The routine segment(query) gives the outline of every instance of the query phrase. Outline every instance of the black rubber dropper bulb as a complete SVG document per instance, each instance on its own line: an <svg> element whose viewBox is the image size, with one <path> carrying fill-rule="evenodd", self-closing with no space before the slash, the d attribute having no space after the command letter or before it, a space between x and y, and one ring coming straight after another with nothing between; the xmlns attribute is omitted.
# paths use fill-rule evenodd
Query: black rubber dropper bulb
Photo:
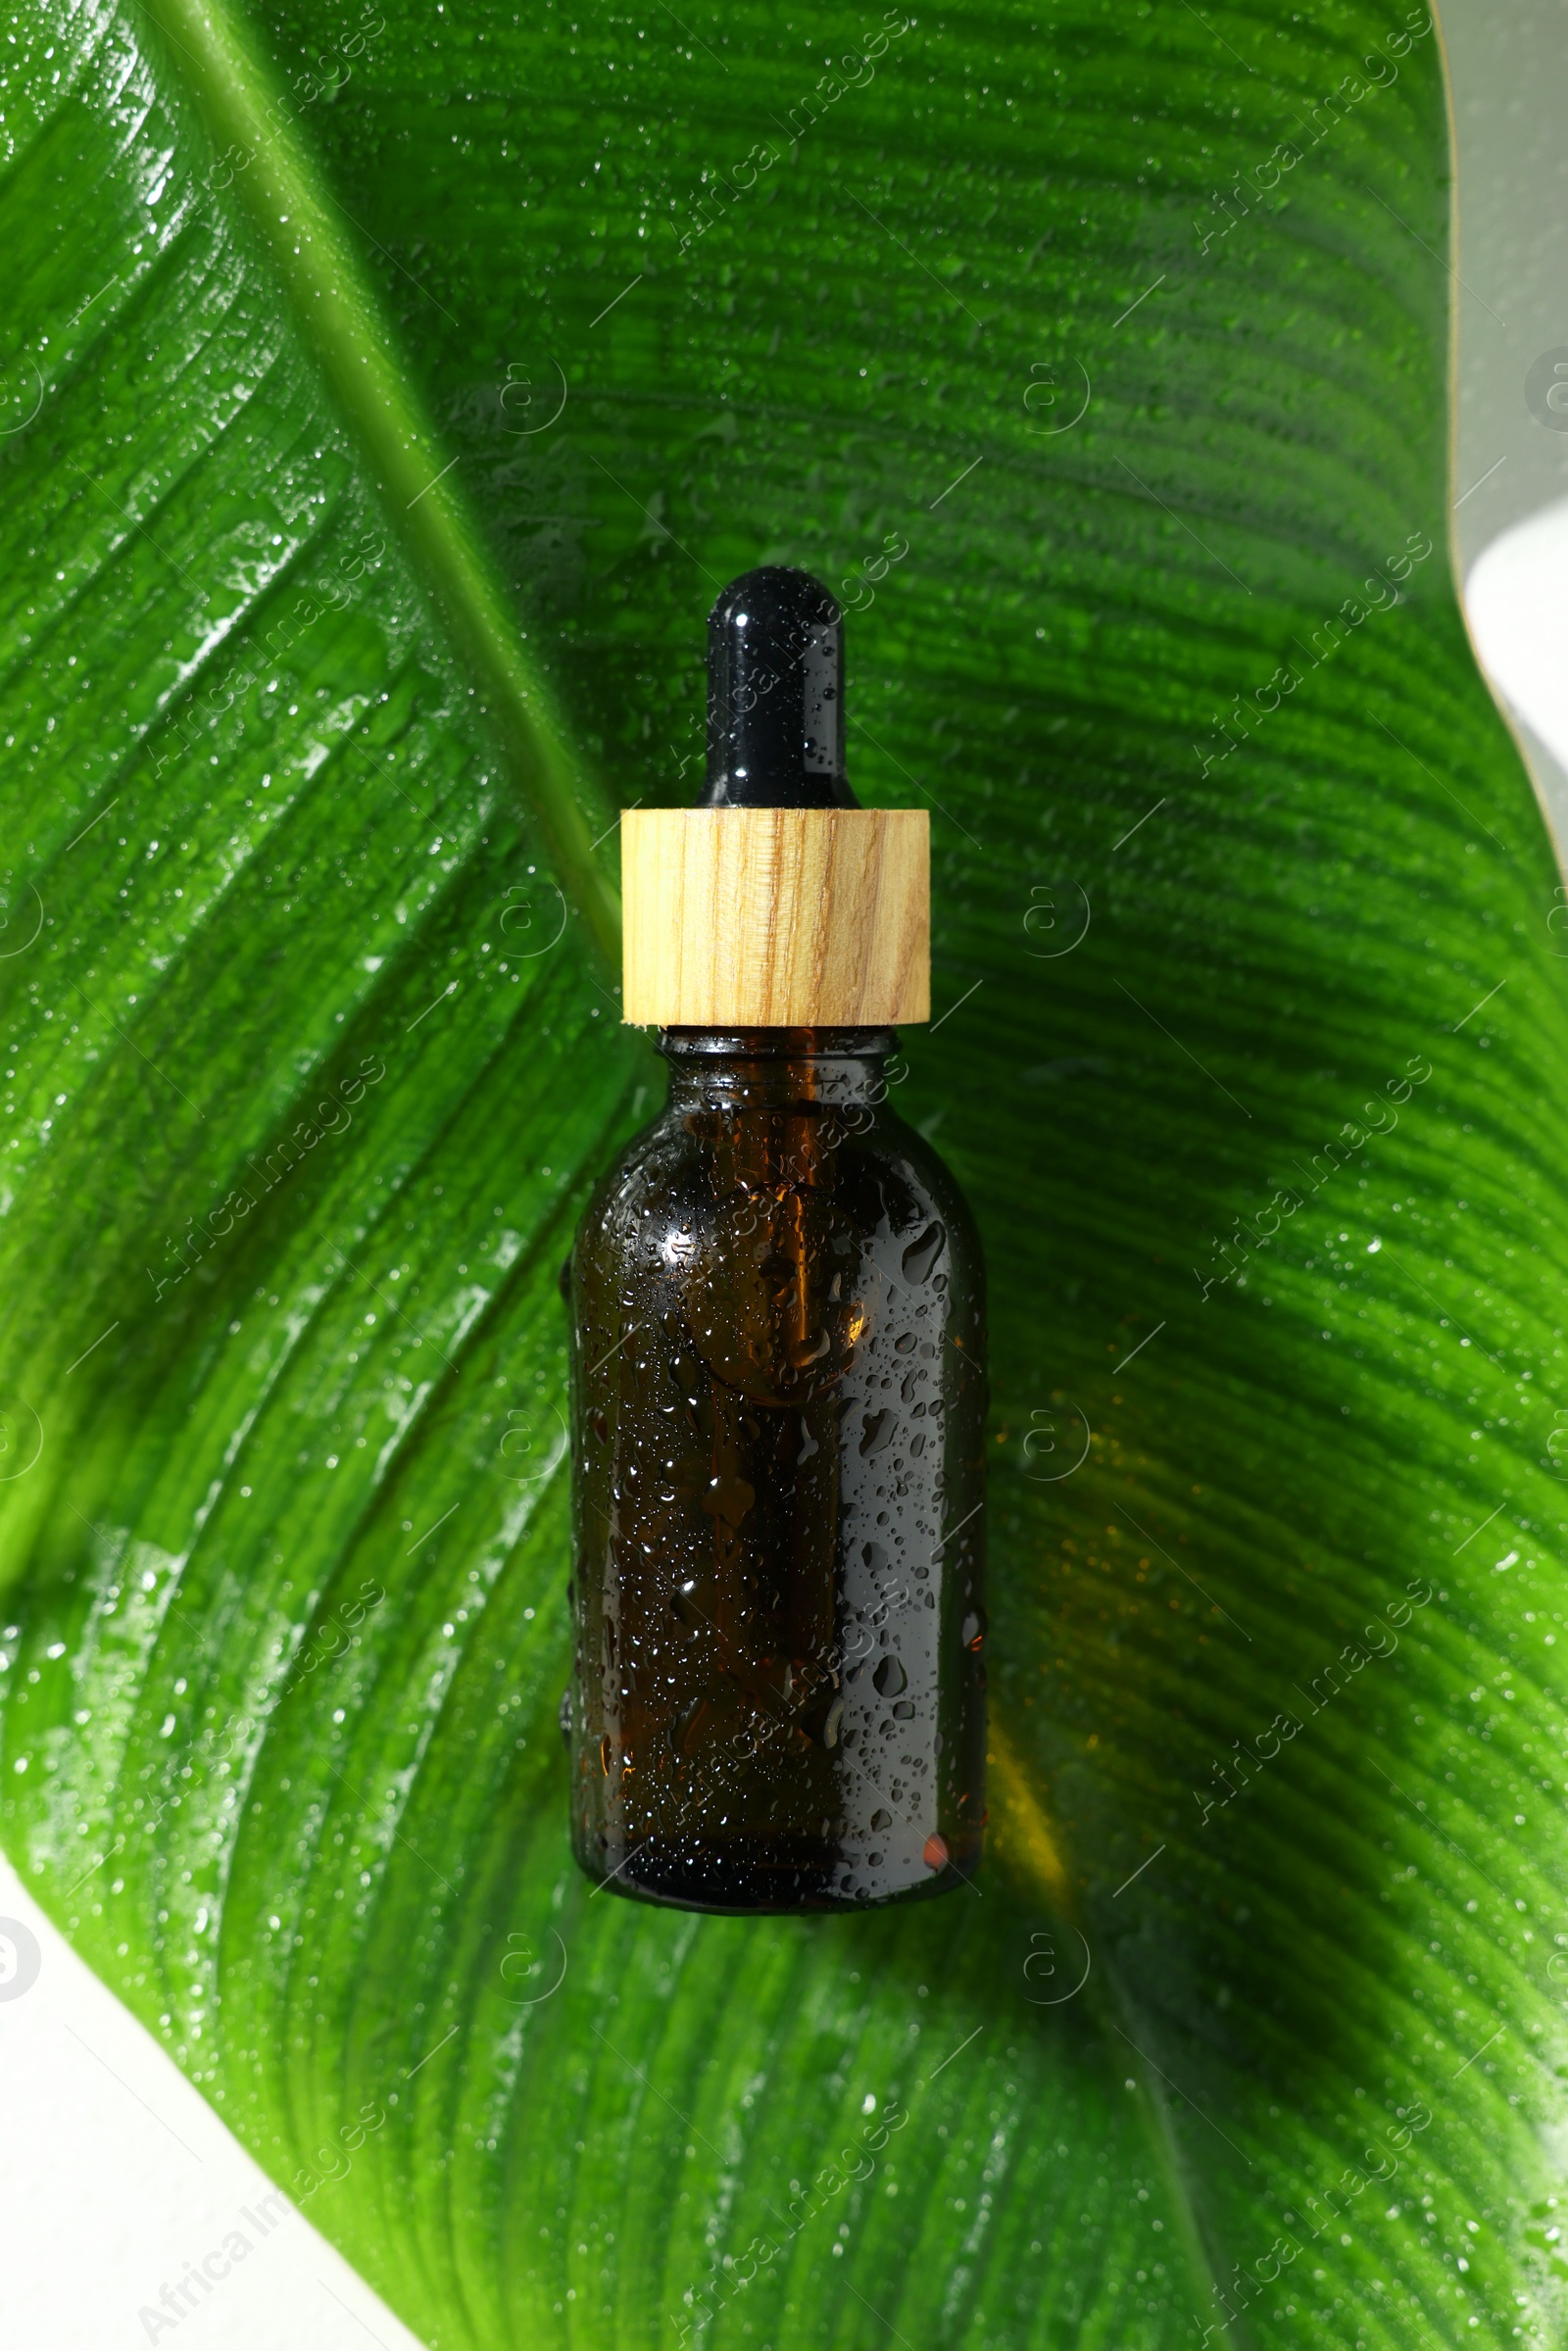
<svg viewBox="0 0 1568 2351"><path fill-rule="evenodd" d="M723 591L710 613L708 627L708 777L699 807L858 808L846 775L842 613L834 597L812 574L790 567L766 564L742 574Z"/></svg>

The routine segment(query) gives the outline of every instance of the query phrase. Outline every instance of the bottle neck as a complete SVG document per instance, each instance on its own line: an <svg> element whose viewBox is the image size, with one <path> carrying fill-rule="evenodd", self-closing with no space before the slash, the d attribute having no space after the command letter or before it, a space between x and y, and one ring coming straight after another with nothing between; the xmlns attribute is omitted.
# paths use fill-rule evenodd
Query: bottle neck
<svg viewBox="0 0 1568 2351"><path fill-rule="evenodd" d="M876 1103L886 1099L886 1061L898 1050L897 1034L889 1028L761 1028L739 1031L671 1028L662 1031L658 1048L670 1064L669 1107L744 1108L813 1102L832 1104Z"/></svg>

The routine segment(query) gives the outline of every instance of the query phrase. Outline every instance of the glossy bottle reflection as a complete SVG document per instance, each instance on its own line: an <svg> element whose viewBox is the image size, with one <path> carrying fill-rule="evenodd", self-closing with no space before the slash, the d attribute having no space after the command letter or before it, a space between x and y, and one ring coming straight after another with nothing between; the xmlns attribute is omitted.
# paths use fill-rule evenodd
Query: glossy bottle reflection
<svg viewBox="0 0 1568 2351"><path fill-rule="evenodd" d="M851 1907L941 1892L976 1868L984 1819L983 1437L986 1396L981 1256L970 1215L949 1171L886 1102L890 1031L757 1030L733 1035L671 1030L661 1041L671 1069L667 1109L619 1157L582 1219L571 1263L576 1671L570 1713L573 1845L584 1870L622 1892L689 1907L741 1911Z"/></svg>

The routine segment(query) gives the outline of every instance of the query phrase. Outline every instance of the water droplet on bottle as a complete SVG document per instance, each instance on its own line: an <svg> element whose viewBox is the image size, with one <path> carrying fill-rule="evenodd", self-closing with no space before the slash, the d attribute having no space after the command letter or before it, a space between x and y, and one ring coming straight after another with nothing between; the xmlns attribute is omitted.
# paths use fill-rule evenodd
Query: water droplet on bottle
<svg viewBox="0 0 1568 2351"><path fill-rule="evenodd" d="M887 1407L865 1417L862 1424L862 1433L858 1447L859 1455L866 1457L882 1450L892 1439L897 1425L893 1412Z"/></svg>
<svg viewBox="0 0 1568 2351"><path fill-rule="evenodd" d="M962 1622L961 1635L963 1644L968 1650L979 1651L986 1638L988 1629L988 1619L985 1610L976 1606L966 1614Z"/></svg>
<svg viewBox="0 0 1568 2351"><path fill-rule="evenodd" d="M710 1710L707 1696L700 1693L680 1709L671 1726L671 1742L675 1752L682 1756L691 1754L697 1743L704 1720Z"/></svg>
<svg viewBox="0 0 1568 2351"><path fill-rule="evenodd" d="M944 1228L940 1222L934 1221L903 1251L902 1265L905 1278L911 1286L921 1284L928 1278L945 1240Z"/></svg>
<svg viewBox="0 0 1568 2351"><path fill-rule="evenodd" d="M737 1528L745 1520L756 1499L756 1492L752 1485L738 1476L714 1476L709 1482L709 1493L702 1497L702 1507L716 1519Z"/></svg>
<svg viewBox="0 0 1568 2351"><path fill-rule="evenodd" d="M873 1674L873 1684L879 1695L886 1697L898 1697L907 1686L907 1678L901 1662L896 1656L889 1654L881 1659Z"/></svg>

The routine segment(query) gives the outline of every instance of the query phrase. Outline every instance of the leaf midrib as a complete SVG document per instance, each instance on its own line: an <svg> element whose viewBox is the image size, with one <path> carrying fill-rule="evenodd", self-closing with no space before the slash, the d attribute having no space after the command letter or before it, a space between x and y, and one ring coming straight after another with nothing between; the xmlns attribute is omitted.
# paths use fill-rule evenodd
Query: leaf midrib
<svg viewBox="0 0 1568 2351"><path fill-rule="evenodd" d="M216 0L161 0L158 12L141 8L171 55L172 73L191 94L220 156L238 146L253 158L232 179L289 297L299 334L320 368L363 454L389 520L430 592L455 652L477 683L514 773L601 961L619 969L619 901L594 859L584 803L593 804L583 767L455 475L456 462L443 450L404 366L361 259L335 215L340 212L291 122L274 131L266 113L288 106L234 13Z"/></svg>

